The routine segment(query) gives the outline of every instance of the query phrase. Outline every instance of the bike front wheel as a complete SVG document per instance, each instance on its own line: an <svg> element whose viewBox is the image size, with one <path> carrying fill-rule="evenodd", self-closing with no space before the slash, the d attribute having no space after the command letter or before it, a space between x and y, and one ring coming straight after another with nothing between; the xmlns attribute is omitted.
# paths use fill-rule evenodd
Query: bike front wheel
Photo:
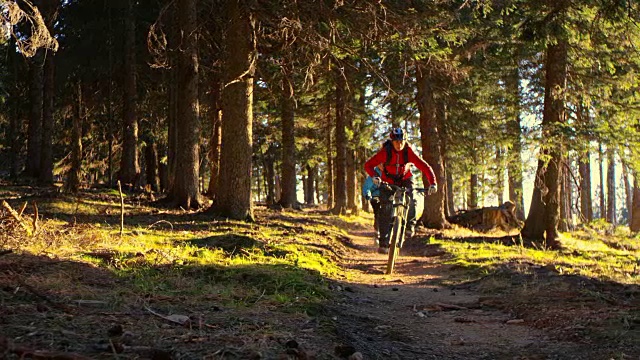
<svg viewBox="0 0 640 360"><path fill-rule="evenodd" d="M402 231L402 220L398 215L394 220L391 234L390 239L389 254L387 267L386 272L387 275L392 274L394 269L395 264L399 251L398 245Z"/></svg>

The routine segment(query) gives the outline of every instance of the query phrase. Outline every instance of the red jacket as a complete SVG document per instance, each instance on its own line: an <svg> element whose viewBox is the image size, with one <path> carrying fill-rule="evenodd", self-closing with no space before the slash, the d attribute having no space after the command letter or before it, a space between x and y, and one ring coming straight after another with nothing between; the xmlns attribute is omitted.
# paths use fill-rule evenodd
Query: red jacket
<svg viewBox="0 0 640 360"><path fill-rule="evenodd" d="M408 152L407 156L409 164L403 164L404 159L403 150L398 152L392 146L391 153L391 158L386 167L386 171L382 172L381 179L386 182L394 184L395 180L387 176L387 173L391 175L405 175L400 179L405 180L412 176L410 169L409 163L413 164L425 175L430 185L436 184L436 178L432 168L429 164L416 154L412 147L408 144L405 144ZM381 163L385 163L387 159L387 151L384 146L383 148L379 151L366 162L364 166L368 175L375 178L377 175L373 169Z"/></svg>

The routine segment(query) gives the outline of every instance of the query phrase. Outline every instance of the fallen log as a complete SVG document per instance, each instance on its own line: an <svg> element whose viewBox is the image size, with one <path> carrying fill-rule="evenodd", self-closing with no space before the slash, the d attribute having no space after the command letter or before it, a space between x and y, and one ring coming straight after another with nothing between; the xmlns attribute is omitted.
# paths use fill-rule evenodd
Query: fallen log
<svg viewBox="0 0 640 360"><path fill-rule="evenodd" d="M477 209L465 210L459 212L455 215L449 218L449 222L471 229L481 231L488 231L497 228L505 231L509 231L513 229L520 229L523 225L517 218L515 212L515 203L508 201L497 207L486 207Z"/></svg>

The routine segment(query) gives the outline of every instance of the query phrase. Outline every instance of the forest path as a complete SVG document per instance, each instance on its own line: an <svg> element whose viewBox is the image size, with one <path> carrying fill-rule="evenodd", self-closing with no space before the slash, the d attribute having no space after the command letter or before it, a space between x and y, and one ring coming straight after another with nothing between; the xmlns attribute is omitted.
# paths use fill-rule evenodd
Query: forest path
<svg viewBox="0 0 640 360"><path fill-rule="evenodd" d="M395 273L391 275L384 275L388 256L377 253L372 232L353 230L351 234L352 249L344 265L351 270L350 278L336 289L344 295L334 308L338 331L343 342L364 355L365 359L581 359L579 344L556 342L537 329L531 327L510 315L492 307L485 300L489 294L481 294L470 286L447 286L447 280L451 273L451 265L440 264L442 258L432 251L424 249L430 245L413 246L405 251L408 255L401 254L396 264Z"/></svg>

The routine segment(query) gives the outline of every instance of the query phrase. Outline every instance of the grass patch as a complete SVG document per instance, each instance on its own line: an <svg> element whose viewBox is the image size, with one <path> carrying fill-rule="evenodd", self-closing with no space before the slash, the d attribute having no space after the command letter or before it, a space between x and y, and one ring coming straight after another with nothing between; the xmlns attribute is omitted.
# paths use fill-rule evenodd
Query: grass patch
<svg viewBox="0 0 640 360"><path fill-rule="evenodd" d="M326 279L345 277L336 261L342 248L339 238L345 236L344 228L362 226L358 217L332 218L318 214L296 211L272 212L265 210L257 212L257 222L253 224L208 218L202 215L192 215L170 211L161 225L153 214L155 209L135 206L135 211L128 211L125 220L124 236L119 235L117 221L92 222L77 224L63 217L67 215L89 216L98 214L114 219L120 215L103 210L116 205L117 193L103 191L80 197L59 196L39 203L52 218L40 221L40 229L37 235L24 241L3 245L25 254L45 255L49 258L73 262L98 269L115 278L118 285L111 290L112 294L125 294L128 299L162 297L187 299L185 304L194 304L214 298L224 306L247 307L259 304L283 309L306 312L306 304L313 307L328 296ZM48 284L49 288L61 289L69 284L69 277L61 276L58 285ZM20 229L12 226L13 235L19 235Z"/></svg>
<svg viewBox="0 0 640 360"><path fill-rule="evenodd" d="M587 228L580 231L562 234L562 241L563 249L559 251L553 251L524 247L515 243L507 245L500 242L492 242L484 234L475 236L466 229L463 234L454 232L445 235L443 239L430 239L431 243L437 244L450 254L446 262L454 265L461 270L463 277L483 276L496 271L503 265L523 263L541 267L547 266L554 269L561 274L583 276L596 279L613 281L625 284L640 284L640 272L638 260L640 256L640 249L637 245L637 240L629 236L623 231L619 231L612 235L593 236L601 231L593 228ZM476 241L479 237L483 241Z"/></svg>

